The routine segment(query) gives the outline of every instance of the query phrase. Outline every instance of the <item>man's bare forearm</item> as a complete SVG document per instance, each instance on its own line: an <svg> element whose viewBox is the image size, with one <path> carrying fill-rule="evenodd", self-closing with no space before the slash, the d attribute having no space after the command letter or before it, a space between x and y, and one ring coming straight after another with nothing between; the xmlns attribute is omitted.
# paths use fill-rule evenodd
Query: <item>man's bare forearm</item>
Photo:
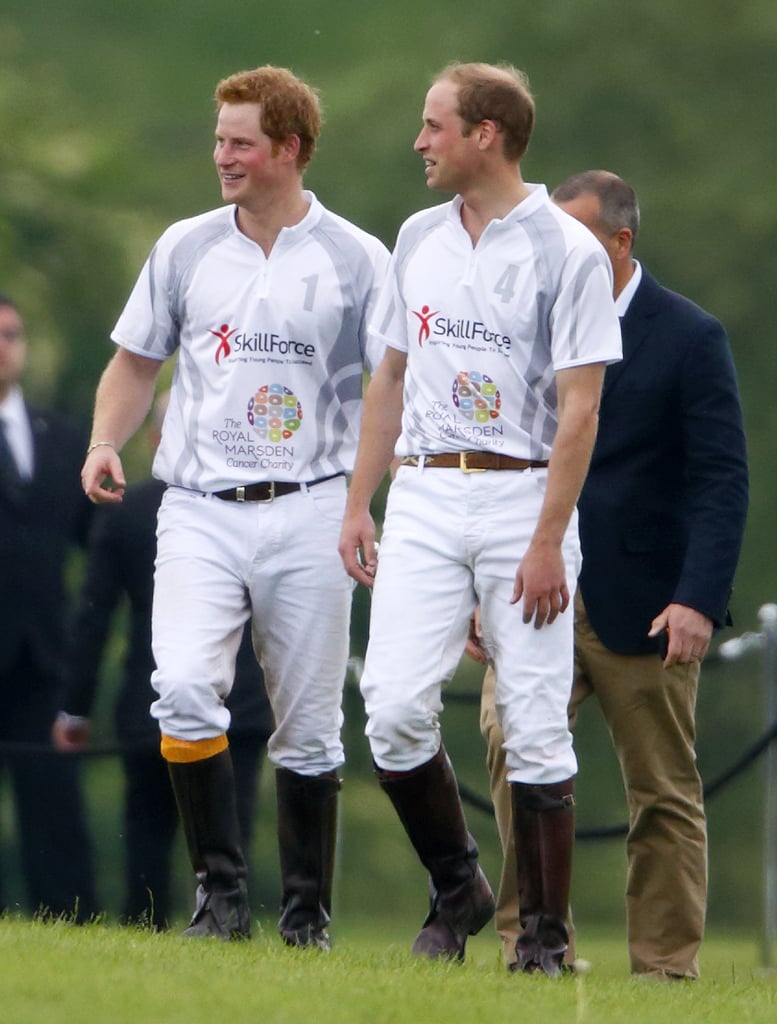
<svg viewBox="0 0 777 1024"><path fill-rule="evenodd" d="M111 443L118 452L143 422L152 404L157 377L163 364L159 361L136 355L120 348L104 371L96 392L92 431L90 444L101 442Z"/></svg>
<svg viewBox="0 0 777 1024"><path fill-rule="evenodd" d="M534 534L534 541L560 545L585 481L597 433L599 404L604 367L601 363L573 369L560 373L559 404L559 423L550 458L546 494Z"/></svg>
<svg viewBox="0 0 777 1024"><path fill-rule="evenodd" d="M390 467L394 456L394 448L401 429L404 380L403 376L404 356L390 349L387 356L378 368L367 389L362 417L359 447L354 471L349 489L348 512L364 511L368 509L371 499Z"/></svg>

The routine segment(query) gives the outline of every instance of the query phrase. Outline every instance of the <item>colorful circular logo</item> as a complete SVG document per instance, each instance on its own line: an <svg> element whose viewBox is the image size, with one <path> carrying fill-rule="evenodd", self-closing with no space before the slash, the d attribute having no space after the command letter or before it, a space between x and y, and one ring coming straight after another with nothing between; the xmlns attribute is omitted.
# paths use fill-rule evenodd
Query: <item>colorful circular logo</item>
<svg viewBox="0 0 777 1024"><path fill-rule="evenodd" d="M262 385L249 401L247 411L248 421L260 437L271 442L278 442L289 439L299 429L303 416L301 404L295 395L286 386L276 383Z"/></svg>
<svg viewBox="0 0 777 1024"><path fill-rule="evenodd" d="M463 416L479 423L485 423L499 418L501 405L501 395L494 381L488 376L477 371L460 371L452 386L452 399L455 406Z"/></svg>

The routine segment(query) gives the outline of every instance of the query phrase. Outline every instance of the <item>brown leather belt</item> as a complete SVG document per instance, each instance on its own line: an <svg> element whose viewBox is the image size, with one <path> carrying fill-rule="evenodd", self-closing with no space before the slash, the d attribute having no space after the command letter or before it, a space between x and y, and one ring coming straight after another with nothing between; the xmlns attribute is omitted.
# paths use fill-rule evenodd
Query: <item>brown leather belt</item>
<svg viewBox="0 0 777 1024"><path fill-rule="evenodd" d="M401 459L399 464L417 466L422 458L424 468L456 468L465 473L478 472L488 470L525 470L531 468L547 468L548 461L520 459L487 451L464 451L442 453L420 456L409 456Z"/></svg>
<svg viewBox="0 0 777 1024"><path fill-rule="evenodd" d="M215 497L225 501L270 503L276 498L298 491L304 486L311 487L345 474L337 473L305 484L294 482L264 482L239 486L217 492L213 492Z"/></svg>

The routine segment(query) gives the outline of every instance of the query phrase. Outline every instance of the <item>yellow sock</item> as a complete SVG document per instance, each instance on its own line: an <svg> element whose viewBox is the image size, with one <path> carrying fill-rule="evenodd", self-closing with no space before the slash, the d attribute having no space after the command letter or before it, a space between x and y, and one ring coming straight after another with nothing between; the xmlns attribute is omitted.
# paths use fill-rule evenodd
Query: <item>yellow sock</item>
<svg viewBox="0 0 777 1024"><path fill-rule="evenodd" d="M229 744L225 733L217 737L194 741L187 741L174 738L163 734L161 738L161 754L166 761L177 763L189 763L207 759L216 755L227 749Z"/></svg>

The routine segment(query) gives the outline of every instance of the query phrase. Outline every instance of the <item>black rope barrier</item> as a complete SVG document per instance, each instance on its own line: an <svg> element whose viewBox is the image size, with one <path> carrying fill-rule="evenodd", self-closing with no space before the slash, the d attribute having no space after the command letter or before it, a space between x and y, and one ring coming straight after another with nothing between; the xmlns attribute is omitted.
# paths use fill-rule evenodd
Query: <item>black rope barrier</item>
<svg viewBox="0 0 777 1024"><path fill-rule="evenodd" d="M22 754L39 755L43 754L60 757L74 757L88 760L121 756L125 754L160 751L160 738L156 737L137 741L98 745L89 744L84 750L60 751L51 744L31 742L0 741L0 755L17 755ZM256 732L230 730L229 736L233 739L249 736L257 736ZM263 739L268 738L264 734Z"/></svg>
<svg viewBox="0 0 777 1024"><path fill-rule="evenodd" d="M65 757L76 757L90 760L121 756L125 754L159 749L159 740L155 739L96 746L92 745L80 751L64 752L44 743L0 741L0 755L47 755ZM725 770L709 782L703 784L703 793L705 801L712 799L732 781L750 767L777 738L777 720L775 720L752 745L748 748ZM583 841L609 839L625 836L628 831L628 824L621 824L580 829L576 830L576 839ZM462 801L474 809L493 816L493 804L490 797L485 797L459 780L459 789ZM469 691L445 692L445 701L463 704L479 704L481 697L479 692ZM229 734L235 738L243 732L234 731Z"/></svg>
<svg viewBox="0 0 777 1024"><path fill-rule="evenodd" d="M777 721L775 721L750 748L743 753L729 768L708 784L704 784L704 799L709 799L718 793L725 785L748 767L760 756L777 736Z"/></svg>
<svg viewBox="0 0 777 1024"><path fill-rule="evenodd" d="M159 740L133 743L96 746L91 745L82 751L60 751L52 745L41 743L8 741L0 743L0 755L39 755L43 754L60 757L75 757L85 759L94 759L115 757L127 753L155 750L159 750Z"/></svg>
<svg viewBox="0 0 777 1024"><path fill-rule="evenodd" d="M94 759L120 756L127 753L158 750L159 744L157 739L133 743L93 746L78 752L59 752L54 747L38 743L0 742L0 755L43 754L54 756ZM777 720L775 720L753 744L747 749L725 770L708 783L703 783L704 800L709 801L754 763L777 738ZM627 835L628 824L622 823L617 825L580 829L576 830L576 839L583 841L617 838ZM493 816L493 805L490 797L485 797L459 780L459 789L462 800L472 808Z"/></svg>
<svg viewBox="0 0 777 1024"><path fill-rule="evenodd" d="M777 737L777 719L729 768L722 772L709 783L703 783L703 793L706 802L718 794L730 782L748 768L757 760ZM628 825L623 823L618 825L581 829L576 830L576 839L584 841L615 838L625 836L628 831ZM462 800L477 810L493 816L493 805L490 799L484 797L460 781L459 788Z"/></svg>

